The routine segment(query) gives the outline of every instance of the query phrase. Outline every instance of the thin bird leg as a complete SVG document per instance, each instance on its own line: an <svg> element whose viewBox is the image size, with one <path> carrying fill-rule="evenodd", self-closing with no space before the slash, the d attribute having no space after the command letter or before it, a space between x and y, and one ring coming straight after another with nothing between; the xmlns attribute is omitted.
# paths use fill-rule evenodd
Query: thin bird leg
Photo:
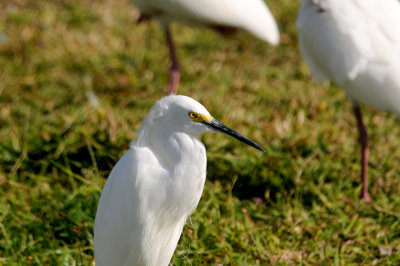
<svg viewBox="0 0 400 266"><path fill-rule="evenodd" d="M359 141L361 145L361 175L362 187L361 198L367 203L371 203L371 199L368 190L368 160L369 156L368 137L367 131L363 122L360 107L357 105L353 107L353 110L356 118L358 130L359 132Z"/></svg>
<svg viewBox="0 0 400 266"><path fill-rule="evenodd" d="M169 73L170 79L167 90L167 95L172 94L176 94L177 92L177 88L179 84L180 78L180 73L178 60L176 55L172 37L168 26L166 26L165 30L167 45L169 50L171 63L169 69Z"/></svg>

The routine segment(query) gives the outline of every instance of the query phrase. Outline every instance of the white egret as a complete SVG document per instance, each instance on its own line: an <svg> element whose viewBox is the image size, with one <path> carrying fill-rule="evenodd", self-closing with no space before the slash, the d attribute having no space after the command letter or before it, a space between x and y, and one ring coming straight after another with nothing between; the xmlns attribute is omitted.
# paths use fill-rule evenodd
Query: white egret
<svg viewBox="0 0 400 266"><path fill-rule="evenodd" d="M206 174L206 151L204 145L196 136L206 132L220 132L233 137L251 146L263 151L262 147L214 119L202 105L191 98L184 96L172 95L163 98L153 106L138 131L138 140L131 143L130 149L116 164L107 180L100 198L95 219L94 238L94 246L96 266L130 265L140 265L161 266L168 265L178 242L184 225L188 217L195 209L200 199L203 190Z"/></svg>
<svg viewBox="0 0 400 266"><path fill-rule="evenodd" d="M368 157L369 153L367 132L363 122L359 105L364 104L383 111L394 113L400 116L400 3L396 0L301 0L301 5L298 14L297 23L301 52L304 59L310 68L315 81L331 80L344 89L353 106L359 132L359 139L361 146L361 165L362 197L365 202L371 201L368 191L367 182Z"/></svg>
<svg viewBox="0 0 400 266"><path fill-rule="evenodd" d="M196 0L130 0L141 10L141 15L137 22L153 17L159 20L165 32L171 62L169 70L170 80L166 94L176 93L180 78L179 65L169 27L170 22L175 21L191 26L203 26L211 28L224 35L228 35L234 33L238 29L244 30L263 40L275 45L279 43L279 32L275 21L270 11L263 0Z"/></svg>

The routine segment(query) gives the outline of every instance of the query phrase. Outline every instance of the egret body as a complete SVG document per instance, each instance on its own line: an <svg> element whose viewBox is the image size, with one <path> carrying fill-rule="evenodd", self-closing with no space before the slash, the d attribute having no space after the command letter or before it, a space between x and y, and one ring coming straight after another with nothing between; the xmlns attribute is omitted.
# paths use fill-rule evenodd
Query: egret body
<svg viewBox="0 0 400 266"><path fill-rule="evenodd" d="M359 105L364 104L383 111L394 113L400 117L400 3L396 0L301 0L301 5L298 14L297 23L301 52L304 59L310 68L315 81L331 80L345 90L347 97L352 102L360 137L361 149L361 161L362 197L366 203L371 201L368 191L367 184L368 155L369 153L367 132L363 122Z"/></svg>
<svg viewBox="0 0 400 266"><path fill-rule="evenodd" d="M141 15L138 21L150 18L155 18L159 20L165 32L171 62L169 70L170 80L168 87L167 94L176 93L180 78L179 65L169 27L170 22L175 21L191 26L202 26L211 28L223 34L232 34L238 29L246 31L263 40L275 45L279 42L279 32L275 21L270 11L263 0L196 0L130 0L140 9Z"/></svg>
<svg viewBox="0 0 400 266"><path fill-rule="evenodd" d="M197 136L206 132L221 132L263 151L259 145L215 120L203 106L189 97L172 95L163 98L153 106L138 131L138 138L136 142L132 142L129 150L116 164L106 182L99 201L95 220L94 237L94 246L96 266L135 265L163 266L168 265L178 242L184 225L188 217L195 209L200 199L203 189L206 176L206 151L204 146Z"/></svg>

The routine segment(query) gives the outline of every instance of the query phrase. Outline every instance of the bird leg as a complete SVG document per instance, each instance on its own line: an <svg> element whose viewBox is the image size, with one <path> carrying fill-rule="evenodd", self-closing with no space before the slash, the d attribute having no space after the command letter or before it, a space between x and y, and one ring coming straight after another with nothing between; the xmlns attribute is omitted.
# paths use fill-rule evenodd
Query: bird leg
<svg viewBox="0 0 400 266"><path fill-rule="evenodd" d="M165 29L166 38L167 44L169 50L171 63L169 69L169 76L170 78L166 94L168 95L177 93L177 88L179 84L180 78L180 73L178 60L176 55L172 37L168 25Z"/></svg>
<svg viewBox="0 0 400 266"><path fill-rule="evenodd" d="M367 203L371 203L371 199L368 190L368 160L369 156L368 137L367 131L363 122L360 107L357 105L353 107L353 110L356 118L358 130L359 132L359 141L361 145L361 177L362 185L361 198Z"/></svg>

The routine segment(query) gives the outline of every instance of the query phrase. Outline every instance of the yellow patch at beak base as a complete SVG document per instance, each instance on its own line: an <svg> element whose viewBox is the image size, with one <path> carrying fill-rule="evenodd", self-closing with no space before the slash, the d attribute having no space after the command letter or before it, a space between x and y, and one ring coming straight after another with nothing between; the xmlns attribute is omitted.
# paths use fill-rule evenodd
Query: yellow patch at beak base
<svg viewBox="0 0 400 266"><path fill-rule="evenodd" d="M198 118L194 119L194 121L199 122L211 122L213 118L211 116L207 115L199 114Z"/></svg>

